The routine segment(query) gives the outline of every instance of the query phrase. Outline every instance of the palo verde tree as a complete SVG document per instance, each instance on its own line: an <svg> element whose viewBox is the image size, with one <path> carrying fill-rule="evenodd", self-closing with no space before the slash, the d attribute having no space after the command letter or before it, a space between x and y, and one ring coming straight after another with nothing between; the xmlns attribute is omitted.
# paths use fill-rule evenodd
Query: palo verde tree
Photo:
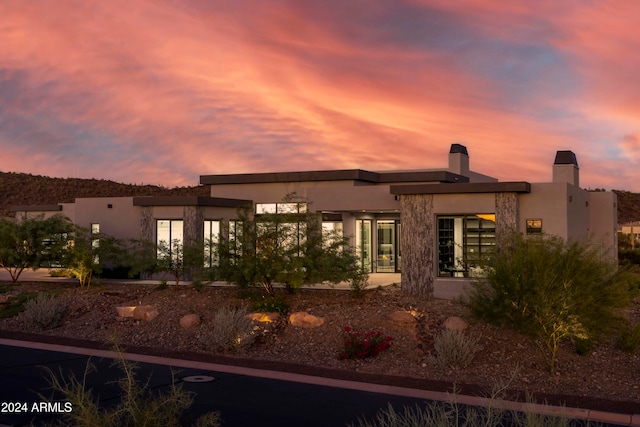
<svg viewBox="0 0 640 427"><path fill-rule="evenodd" d="M56 215L45 219L41 216L18 220L0 219L0 267L9 273L14 284L25 269L36 269L42 267L49 267L59 264L66 248L68 234L73 228L72 223L65 217L61 215Z"/></svg>
<svg viewBox="0 0 640 427"><path fill-rule="evenodd" d="M335 232L323 232L319 215L308 210L308 203L296 199L290 195L280 206L285 207L279 212L268 212L257 215L247 210L239 210L239 220L232 222L228 234L221 236L218 242L209 242L208 252L215 253L215 263L208 269L214 279L223 280L243 286L261 286L268 294L274 295L274 284L282 284L290 291L307 284L326 282L337 283L344 281L351 282L352 288L359 289L368 277L362 270L348 238L342 236Z"/></svg>
<svg viewBox="0 0 640 427"><path fill-rule="evenodd" d="M128 246L129 261L131 269L131 273L155 274L156 273L169 273L173 277L175 285L178 286L181 280L192 276L198 271L202 270L204 265L204 249L202 243L194 243L186 244L181 240L175 239L170 242L162 240L157 243L146 240L132 240Z"/></svg>
<svg viewBox="0 0 640 427"><path fill-rule="evenodd" d="M101 273L105 265L118 265L122 263L124 258L124 251L122 243L117 239L104 233L94 233L83 227L75 226L69 238L61 263L71 275L78 279L81 287L82 288L90 286L93 275Z"/></svg>
<svg viewBox="0 0 640 427"><path fill-rule="evenodd" d="M478 318L515 329L531 336L544 355L551 373L555 372L557 355L560 343L567 338L575 342L595 340L619 319L618 309L627 305L630 300L630 291L635 284L634 278L629 272L603 260L598 247L578 242L565 242L562 238L546 235L527 238L519 233L513 233L501 240L486 277L478 282L469 293L469 305L474 315Z"/></svg>

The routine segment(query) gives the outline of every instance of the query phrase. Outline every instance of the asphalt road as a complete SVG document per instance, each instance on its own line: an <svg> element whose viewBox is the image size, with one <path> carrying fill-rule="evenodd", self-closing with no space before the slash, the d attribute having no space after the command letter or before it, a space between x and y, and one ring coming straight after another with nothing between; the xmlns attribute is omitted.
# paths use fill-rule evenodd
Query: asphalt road
<svg viewBox="0 0 640 427"><path fill-rule="evenodd" d="M195 393L194 403L185 415L189 421L206 412L220 411L224 426L344 426L364 416L370 418L380 409L390 403L399 408L405 405L423 404L424 400L376 393L220 372L204 371L199 369L179 368L138 362L138 379L149 382L149 389L155 391L167 391L172 381L172 372L187 391ZM53 421L62 415L49 413L55 411L74 410L63 397L53 395L48 382L48 377L45 367L49 368L61 378L68 378L71 374L82 380L89 360L97 369L86 376L86 387L105 407L114 404L120 399L121 391L114 381L121 377L122 372L113 359L1 345L0 350L0 424L19 426ZM181 379L192 376L213 378L213 380L200 382L186 382ZM45 401L40 395L52 398L58 404L47 408L41 402Z"/></svg>

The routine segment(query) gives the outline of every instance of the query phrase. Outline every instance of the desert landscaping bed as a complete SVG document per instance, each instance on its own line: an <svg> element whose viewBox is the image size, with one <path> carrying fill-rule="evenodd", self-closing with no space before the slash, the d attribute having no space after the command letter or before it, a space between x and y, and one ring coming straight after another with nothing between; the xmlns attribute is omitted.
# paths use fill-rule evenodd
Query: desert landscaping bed
<svg viewBox="0 0 640 427"><path fill-rule="evenodd" d="M288 315L281 316L273 322L260 324L260 338L249 349L230 354L219 354L209 350L200 338L210 325L214 314L219 307L252 307L246 293L232 287L195 289L189 286L160 289L154 285L108 283L82 290L72 283L20 283L6 293L5 297L19 293L64 288L63 297L69 308L61 326L47 331L27 330L17 317L0 320L1 336L17 338L39 339L31 334L37 332L42 340L64 343L71 341L88 345L108 345L114 338L129 348L156 354L292 371L365 381L450 391L454 385L463 392L488 395L492 387L507 384L512 392L522 397L527 393L534 393L536 398L577 407L640 414L640 354L620 351L615 337L600 343L587 355L578 356L568 342L560 350L556 375L549 375L543 356L529 338L512 331L473 321L463 306L453 302L404 296L396 285L369 291L357 298L347 291L303 289L292 294L282 292L277 295L289 305L289 313L304 312L324 320L320 326L306 327L291 325ZM480 348L470 365L464 369L440 368L434 359L434 338L442 332L445 320L457 316L469 323L464 334L477 338ZM339 358L344 342L345 326L364 332L377 330L392 337L391 347L374 357L361 360L344 360ZM147 320L117 316L116 307L151 306L156 313ZM185 329L179 322L187 314L196 314L202 320L200 325ZM625 313L633 324L640 322L640 301L636 300L631 309ZM392 317L399 312L412 313L410 319Z"/></svg>

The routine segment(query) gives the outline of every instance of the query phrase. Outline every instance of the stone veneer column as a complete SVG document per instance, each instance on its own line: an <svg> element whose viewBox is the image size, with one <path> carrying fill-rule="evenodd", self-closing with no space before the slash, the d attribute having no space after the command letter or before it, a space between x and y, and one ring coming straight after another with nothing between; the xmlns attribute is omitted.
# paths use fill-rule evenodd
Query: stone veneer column
<svg viewBox="0 0 640 427"><path fill-rule="evenodd" d="M401 220L403 232L402 237L402 267L401 286L403 294L432 297L434 290L434 271L435 224L432 194L421 194L417 195L401 195Z"/></svg>
<svg viewBox="0 0 640 427"><path fill-rule="evenodd" d="M503 193L495 193L496 235L496 239L499 241L504 236L510 232L518 230L519 214L519 198L517 193L511 192L507 192Z"/></svg>
<svg viewBox="0 0 640 427"><path fill-rule="evenodd" d="M155 224L153 218L153 207L142 207L141 224L141 238L144 240L153 241Z"/></svg>
<svg viewBox="0 0 640 427"><path fill-rule="evenodd" d="M184 244L188 246L198 243L203 241L204 229L202 210L196 206L185 206L183 211L184 231Z"/></svg>

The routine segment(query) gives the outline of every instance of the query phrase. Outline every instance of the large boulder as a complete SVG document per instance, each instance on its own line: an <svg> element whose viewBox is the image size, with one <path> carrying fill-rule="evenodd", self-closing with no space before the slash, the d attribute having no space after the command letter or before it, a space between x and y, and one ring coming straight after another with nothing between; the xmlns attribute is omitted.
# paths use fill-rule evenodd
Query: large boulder
<svg viewBox="0 0 640 427"><path fill-rule="evenodd" d="M181 327L186 330L190 330L197 327L201 324L201 319L199 315L195 314L188 314L183 316L182 316L179 322Z"/></svg>
<svg viewBox="0 0 640 427"><path fill-rule="evenodd" d="M468 323L464 320L462 318L455 316L454 316L447 318L443 323L443 328L446 330L457 330L462 331L468 328Z"/></svg>
<svg viewBox="0 0 640 427"><path fill-rule="evenodd" d="M155 307L148 305L143 306L137 306L133 311L132 316L134 319L148 321L152 320L159 315L158 311Z"/></svg>
<svg viewBox="0 0 640 427"><path fill-rule="evenodd" d="M312 315L306 312L295 312L290 315L289 320L290 324L297 327L306 328L313 328L318 327L324 324L325 320L324 318Z"/></svg>
<svg viewBox="0 0 640 427"><path fill-rule="evenodd" d="M277 321L280 316L277 312L266 312L268 313L260 312L252 313L247 314L248 318L255 322L266 323L273 323Z"/></svg>
<svg viewBox="0 0 640 427"><path fill-rule="evenodd" d="M415 325L416 319L412 314L406 311L397 311L390 313L387 317L387 319L395 323L409 326L410 325Z"/></svg>

